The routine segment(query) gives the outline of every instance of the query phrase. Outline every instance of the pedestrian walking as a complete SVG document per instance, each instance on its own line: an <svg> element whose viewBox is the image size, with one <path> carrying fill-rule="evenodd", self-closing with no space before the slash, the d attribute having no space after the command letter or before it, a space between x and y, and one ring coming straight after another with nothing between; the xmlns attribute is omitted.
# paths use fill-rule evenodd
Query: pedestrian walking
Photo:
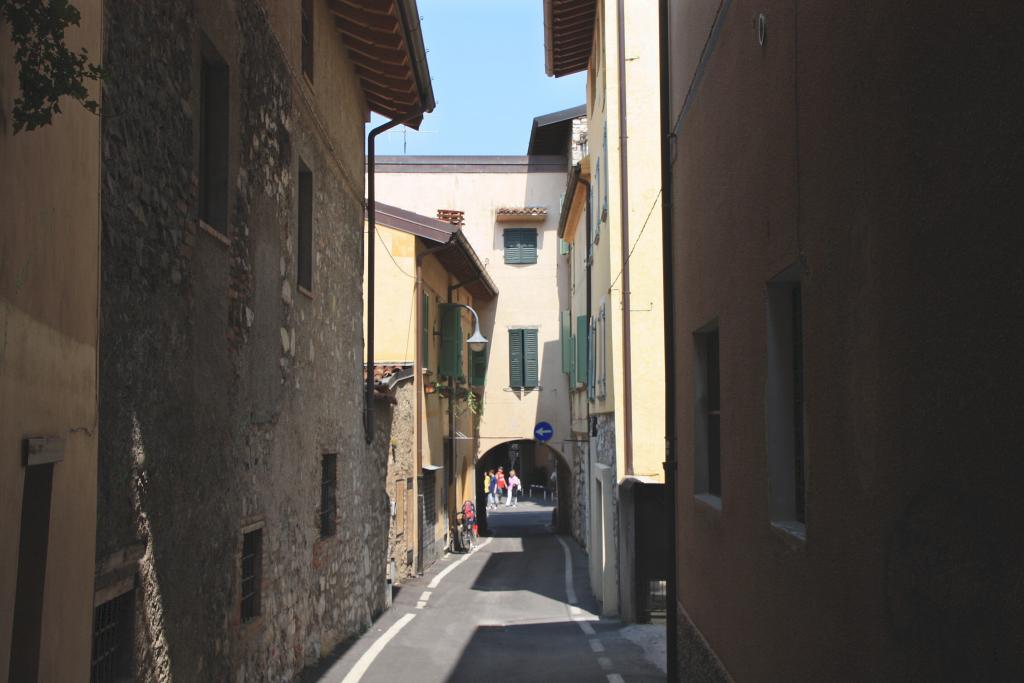
<svg viewBox="0 0 1024 683"><path fill-rule="evenodd" d="M490 471L490 477L488 489L488 507L491 509L495 509L498 507L497 502L497 478L496 471L492 468Z"/></svg>
<svg viewBox="0 0 1024 683"><path fill-rule="evenodd" d="M506 503L506 507L512 506L513 507L517 505L518 496L521 491L521 482L514 469L510 470L510 477L508 483L508 495Z"/></svg>
<svg viewBox="0 0 1024 683"><path fill-rule="evenodd" d="M507 486L505 475L502 467L499 466L497 471L496 496L495 507L497 508L502 498L505 497Z"/></svg>
<svg viewBox="0 0 1024 683"><path fill-rule="evenodd" d="M486 509L490 510L493 503L493 491L492 486L493 470L485 471L483 482L483 491L485 492L487 499Z"/></svg>

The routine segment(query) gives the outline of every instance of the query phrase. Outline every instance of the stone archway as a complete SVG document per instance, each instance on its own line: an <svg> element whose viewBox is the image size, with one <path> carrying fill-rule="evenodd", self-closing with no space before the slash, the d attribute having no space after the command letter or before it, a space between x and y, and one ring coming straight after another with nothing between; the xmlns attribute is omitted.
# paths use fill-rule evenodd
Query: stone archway
<svg viewBox="0 0 1024 683"><path fill-rule="evenodd" d="M571 522L574 490L571 464L559 450L547 444L531 439L520 439L502 442L488 449L476 462L474 476L477 505L481 534L487 531L486 494L483 488L484 473L493 468L504 467L506 472L515 466L528 493L532 487L540 486L550 491L557 501L553 523L557 533L571 534ZM556 488L551 492L550 479L552 471L556 472Z"/></svg>

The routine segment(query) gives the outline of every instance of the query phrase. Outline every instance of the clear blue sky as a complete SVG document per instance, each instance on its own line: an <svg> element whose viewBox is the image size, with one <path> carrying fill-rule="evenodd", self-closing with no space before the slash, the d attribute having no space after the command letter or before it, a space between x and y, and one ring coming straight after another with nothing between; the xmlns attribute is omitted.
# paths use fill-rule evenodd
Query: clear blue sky
<svg viewBox="0 0 1024 683"><path fill-rule="evenodd" d="M533 117L582 104L585 100L585 75L581 73L556 79L545 75L544 64L543 0L417 0L436 102L435 111L427 116L420 128L423 132L407 131L405 152L411 155L443 154L460 155L525 155ZM403 127L378 137L377 153L383 155L403 154ZM378 125L385 120L374 114L371 126Z"/></svg>

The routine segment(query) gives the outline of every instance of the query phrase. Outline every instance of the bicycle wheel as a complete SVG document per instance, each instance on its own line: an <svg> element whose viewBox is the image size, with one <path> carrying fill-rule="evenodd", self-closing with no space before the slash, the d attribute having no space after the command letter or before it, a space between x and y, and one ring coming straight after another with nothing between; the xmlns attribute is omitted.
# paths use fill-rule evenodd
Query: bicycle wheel
<svg viewBox="0 0 1024 683"><path fill-rule="evenodd" d="M466 528L462 528L461 533L461 543L464 551L468 552L473 548L473 543L472 532Z"/></svg>

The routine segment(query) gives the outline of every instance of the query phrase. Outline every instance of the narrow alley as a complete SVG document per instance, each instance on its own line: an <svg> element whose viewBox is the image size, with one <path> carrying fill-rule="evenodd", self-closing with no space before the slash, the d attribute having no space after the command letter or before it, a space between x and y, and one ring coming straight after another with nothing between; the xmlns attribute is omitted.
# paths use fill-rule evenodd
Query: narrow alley
<svg viewBox="0 0 1024 683"><path fill-rule="evenodd" d="M664 631L656 626L625 626L617 620L601 620L587 580L586 557L572 539L552 533L552 503L525 500L516 507L491 513L491 536L482 538L469 554L450 554L417 579L404 584L389 611L326 668L302 680L323 683L386 683L402 680L429 682L510 680L533 681L663 681L666 675L656 662L664 660Z"/></svg>

